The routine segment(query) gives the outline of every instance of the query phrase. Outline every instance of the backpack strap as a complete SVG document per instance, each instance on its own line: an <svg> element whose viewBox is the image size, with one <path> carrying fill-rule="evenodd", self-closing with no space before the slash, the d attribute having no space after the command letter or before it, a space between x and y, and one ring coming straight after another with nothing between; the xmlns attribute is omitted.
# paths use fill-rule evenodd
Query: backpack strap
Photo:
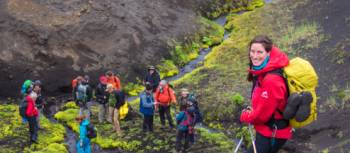
<svg viewBox="0 0 350 153"><path fill-rule="evenodd" d="M277 107L275 113L274 111L269 121L265 124L268 126L272 129L276 128L279 129L283 129L289 126L289 120L283 119L275 119L274 117L276 112L278 112L282 117L283 115L283 111L278 108L280 107ZM280 67L280 69L273 70L266 73L265 73L263 77L264 77L268 74L272 74L277 75L283 78L284 82L286 86L287 94L288 96L286 97L289 97L289 91L287 79L284 75L283 72L283 71Z"/></svg>

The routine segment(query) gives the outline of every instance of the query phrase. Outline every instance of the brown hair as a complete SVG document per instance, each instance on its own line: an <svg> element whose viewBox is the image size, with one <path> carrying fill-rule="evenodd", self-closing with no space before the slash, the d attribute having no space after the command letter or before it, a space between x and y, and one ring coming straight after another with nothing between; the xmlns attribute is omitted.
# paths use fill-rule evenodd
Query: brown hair
<svg viewBox="0 0 350 153"><path fill-rule="evenodd" d="M262 44L262 45L267 52L270 52L273 46L273 42L272 41L268 36L264 35L260 35L256 36L251 40L249 44L249 49L248 47L249 51L248 54L249 54L252 44L257 43ZM247 79L248 81L252 81L253 79L253 75L250 73L248 73ZM252 63L249 57L249 67L251 70L252 66Z"/></svg>
<svg viewBox="0 0 350 153"><path fill-rule="evenodd" d="M250 41L249 46L249 52L251 48L251 45L254 43L259 43L263 45L264 49L268 52L270 52L272 48L273 44L272 40L267 36L265 35L259 35L255 37Z"/></svg>
<svg viewBox="0 0 350 153"><path fill-rule="evenodd" d="M84 115L79 115L81 116L78 116L74 119L78 122L80 122L86 118L86 116Z"/></svg>

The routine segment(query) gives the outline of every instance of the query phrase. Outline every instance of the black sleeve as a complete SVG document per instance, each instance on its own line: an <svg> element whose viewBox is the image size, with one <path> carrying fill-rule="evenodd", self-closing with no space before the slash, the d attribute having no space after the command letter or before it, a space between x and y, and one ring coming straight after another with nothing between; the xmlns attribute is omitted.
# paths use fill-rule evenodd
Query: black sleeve
<svg viewBox="0 0 350 153"><path fill-rule="evenodd" d="M117 98L116 99L117 101L115 105L115 108L119 109L123 104L124 106L125 100L125 94L121 91L115 93Z"/></svg>
<svg viewBox="0 0 350 153"><path fill-rule="evenodd" d="M97 91L95 93L96 99L102 99L104 97L102 91L101 92L102 88L101 84L98 84L95 91Z"/></svg>
<svg viewBox="0 0 350 153"><path fill-rule="evenodd" d="M143 80L145 83L148 81L148 73L145 73Z"/></svg>
<svg viewBox="0 0 350 153"><path fill-rule="evenodd" d="M160 80L160 75L157 71L156 74L156 76L157 80L156 80L158 84L159 84L159 83L161 79Z"/></svg>
<svg viewBox="0 0 350 153"><path fill-rule="evenodd" d="M77 98L77 93L76 95L77 87L78 85L74 87L72 93L72 95L74 102Z"/></svg>
<svg viewBox="0 0 350 153"><path fill-rule="evenodd" d="M92 97L92 89L90 85L87 87L87 102L91 101Z"/></svg>

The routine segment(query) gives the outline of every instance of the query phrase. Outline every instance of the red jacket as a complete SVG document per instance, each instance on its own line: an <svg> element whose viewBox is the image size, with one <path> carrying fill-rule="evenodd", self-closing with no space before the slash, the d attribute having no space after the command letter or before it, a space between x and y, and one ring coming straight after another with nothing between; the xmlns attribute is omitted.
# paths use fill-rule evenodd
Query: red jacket
<svg viewBox="0 0 350 153"><path fill-rule="evenodd" d="M252 111L243 111L240 118L242 122L253 124L257 132L266 137L272 137L272 130L266 124L273 115L275 119L281 119L284 117L275 109L279 108L283 112L285 108L287 101L288 96L287 89L286 85L283 78L275 74L266 74L267 72L278 69L284 67L289 64L289 61L287 55L280 51L277 47L273 47L270 53L270 57L269 61L265 67L261 70L249 70L249 73L253 74L253 76L257 76L257 82L253 90L252 95ZM292 129L289 125L287 128L277 130L275 137L285 139L290 139L292 136Z"/></svg>
<svg viewBox="0 0 350 153"><path fill-rule="evenodd" d="M35 116L34 117L38 116L38 112L36 106L35 108L35 103L32 98L28 95L26 97L27 104L26 115L29 117Z"/></svg>
<svg viewBox="0 0 350 153"><path fill-rule="evenodd" d="M162 90L162 92L160 92L160 87L158 87L155 93L155 99L157 103L158 101L160 105L165 105L165 106L170 104L171 103L176 103L176 99L174 91L167 85Z"/></svg>

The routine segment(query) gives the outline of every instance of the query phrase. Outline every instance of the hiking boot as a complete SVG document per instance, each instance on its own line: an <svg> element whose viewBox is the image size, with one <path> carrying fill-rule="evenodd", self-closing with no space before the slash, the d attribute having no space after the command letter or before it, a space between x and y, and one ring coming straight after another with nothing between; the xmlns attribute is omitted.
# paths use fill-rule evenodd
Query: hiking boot
<svg viewBox="0 0 350 153"><path fill-rule="evenodd" d="M301 98L302 98L300 94L298 93L294 93L289 96L287 104L285 109L283 113L283 117L288 120L294 117L302 100Z"/></svg>
<svg viewBox="0 0 350 153"><path fill-rule="evenodd" d="M295 117L296 121L301 122L305 121L310 115L311 113L311 103L313 100L312 94L309 92L306 91L301 93L302 101L297 112L296 113Z"/></svg>

